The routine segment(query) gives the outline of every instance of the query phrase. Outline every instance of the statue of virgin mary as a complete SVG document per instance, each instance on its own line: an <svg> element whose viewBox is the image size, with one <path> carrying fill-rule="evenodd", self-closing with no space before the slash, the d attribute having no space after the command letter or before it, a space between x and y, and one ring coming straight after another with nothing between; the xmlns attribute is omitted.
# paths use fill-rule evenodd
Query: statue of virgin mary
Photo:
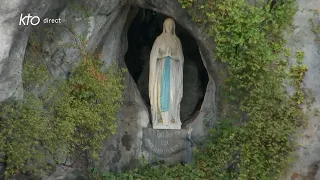
<svg viewBox="0 0 320 180"><path fill-rule="evenodd" d="M173 19L167 18L163 24L163 31L156 39L153 45L150 56L149 86L149 96L150 100L153 129L181 129L180 112L180 103L182 98L183 92L183 68L184 58L181 43L179 39L175 33L175 23Z"/></svg>

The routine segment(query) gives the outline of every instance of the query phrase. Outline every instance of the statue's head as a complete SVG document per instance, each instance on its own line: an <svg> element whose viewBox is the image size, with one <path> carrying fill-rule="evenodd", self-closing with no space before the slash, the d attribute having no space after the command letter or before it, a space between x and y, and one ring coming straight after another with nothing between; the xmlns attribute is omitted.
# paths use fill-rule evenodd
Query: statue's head
<svg viewBox="0 0 320 180"><path fill-rule="evenodd" d="M169 18L168 18L164 21L163 26L163 33L169 33L173 35L175 34L175 23L173 19Z"/></svg>

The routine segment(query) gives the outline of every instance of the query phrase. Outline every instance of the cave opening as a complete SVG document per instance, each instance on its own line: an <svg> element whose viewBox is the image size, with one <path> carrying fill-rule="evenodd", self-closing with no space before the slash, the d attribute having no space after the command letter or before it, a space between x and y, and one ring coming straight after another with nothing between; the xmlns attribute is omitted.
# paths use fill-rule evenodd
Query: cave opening
<svg viewBox="0 0 320 180"><path fill-rule="evenodd" d="M150 104L148 94L149 68L149 57L152 46L155 40L162 32L162 25L164 21L169 16L150 10L140 8L129 27L127 36L128 38L128 50L125 56L125 62L129 72L133 78L140 92L140 93L148 108L150 108ZM184 58L183 77L183 96L180 107L180 112L181 122L186 122L195 114L200 110L204 97L208 81L208 75L203 63L196 40L180 25L176 21L176 34L180 40L182 45Z"/></svg>

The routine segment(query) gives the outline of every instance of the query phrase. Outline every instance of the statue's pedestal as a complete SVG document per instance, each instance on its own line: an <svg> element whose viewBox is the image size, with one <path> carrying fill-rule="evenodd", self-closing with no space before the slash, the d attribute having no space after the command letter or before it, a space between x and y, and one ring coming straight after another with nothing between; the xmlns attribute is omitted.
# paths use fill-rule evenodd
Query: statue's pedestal
<svg viewBox="0 0 320 180"><path fill-rule="evenodd" d="M183 129L178 129L164 130L160 129L144 128L143 131L143 150L147 156L148 160L156 161L161 160L168 164L180 162L185 162L187 163L191 161L192 157L192 146L191 142L188 138L188 134L187 130Z"/></svg>
<svg viewBox="0 0 320 180"><path fill-rule="evenodd" d="M170 125L169 125L155 124L157 125L153 125L153 129L163 129L161 130L168 129L181 129L181 125L174 124Z"/></svg>

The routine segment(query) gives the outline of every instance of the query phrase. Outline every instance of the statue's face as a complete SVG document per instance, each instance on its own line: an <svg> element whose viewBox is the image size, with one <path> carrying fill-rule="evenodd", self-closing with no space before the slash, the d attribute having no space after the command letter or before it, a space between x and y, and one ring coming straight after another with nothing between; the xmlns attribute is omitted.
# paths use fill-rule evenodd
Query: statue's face
<svg viewBox="0 0 320 180"><path fill-rule="evenodd" d="M173 36L174 32L174 21L170 18L169 18L165 20L163 25L164 27L165 32L168 33L172 34Z"/></svg>
<svg viewBox="0 0 320 180"><path fill-rule="evenodd" d="M172 31L172 26L167 26L166 28L166 32L171 32L169 33L173 34Z"/></svg>

